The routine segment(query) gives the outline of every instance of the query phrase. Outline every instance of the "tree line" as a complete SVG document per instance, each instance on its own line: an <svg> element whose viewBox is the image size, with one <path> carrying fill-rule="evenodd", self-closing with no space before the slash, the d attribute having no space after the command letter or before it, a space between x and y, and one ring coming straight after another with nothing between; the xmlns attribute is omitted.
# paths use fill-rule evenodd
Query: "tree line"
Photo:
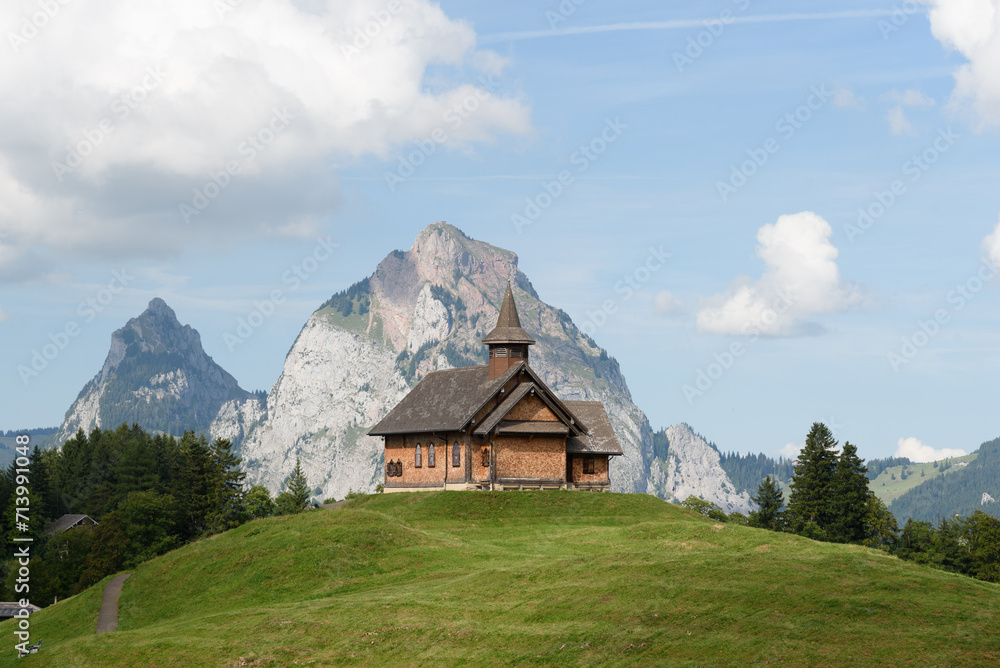
<svg viewBox="0 0 1000 668"><path fill-rule="evenodd" d="M869 488L869 475L864 460L858 457L856 446L846 441L841 448L828 428L823 423L814 423L796 463L790 484L791 492L786 503L783 493L776 480L769 476L761 482L753 499L758 508L745 516L739 513L727 514L714 504L690 496L682 505L722 522L733 522L780 532L787 532L822 541L859 544L886 551L901 558L994 582L1000 582L1000 520L976 509L966 518L957 515L939 521L937 525L910 519L900 532L895 516Z"/></svg>
<svg viewBox="0 0 1000 668"><path fill-rule="evenodd" d="M56 598L76 594L111 574L134 566L189 542L233 528L249 520L275 515L302 512L310 502L310 490L298 460L284 492L273 498L264 486L243 487L246 475L230 441L221 438L211 443L204 436L188 430L180 439L164 434L151 435L139 426L122 424L117 430L93 429L88 436L82 429L59 449L41 450L36 447L30 457L30 520L27 534L15 526L15 465L8 466L0 477L0 503L4 509L0 522L0 531L8 538L5 558L0 566L5 601L24 598L13 590L18 566L13 560L13 536L33 538L29 599L43 608ZM53 521L65 514L84 514L99 522L93 529L80 528L53 535L47 530Z"/></svg>

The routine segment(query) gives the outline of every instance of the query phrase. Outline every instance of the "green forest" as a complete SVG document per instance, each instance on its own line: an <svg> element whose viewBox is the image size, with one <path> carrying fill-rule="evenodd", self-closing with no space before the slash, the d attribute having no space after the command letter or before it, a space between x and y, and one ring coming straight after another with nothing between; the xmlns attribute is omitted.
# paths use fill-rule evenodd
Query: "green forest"
<svg viewBox="0 0 1000 668"><path fill-rule="evenodd" d="M40 607L83 590L111 574L130 568L198 538L222 532L256 518L301 512L310 502L309 486L298 462L282 493L274 500L262 485L245 489L241 459L234 454L231 442L221 438L210 444L204 436L188 430L180 439L161 434L153 435L136 425L123 424L116 430L95 429L88 435L81 430L58 450L32 449L28 474L20 473L13 462L0 477L0 503L5 510L0 520L0 530L9 539L0 571L4 600L18 600L25 595L14 591L16 572L13 537L32 537L30 600ZM47 530L53 521L66 514L85 514L99 523L96 527L81 527L53 535ZM30 509L27 533L15 526L15 502L20 488L29 490Z"/></svg>

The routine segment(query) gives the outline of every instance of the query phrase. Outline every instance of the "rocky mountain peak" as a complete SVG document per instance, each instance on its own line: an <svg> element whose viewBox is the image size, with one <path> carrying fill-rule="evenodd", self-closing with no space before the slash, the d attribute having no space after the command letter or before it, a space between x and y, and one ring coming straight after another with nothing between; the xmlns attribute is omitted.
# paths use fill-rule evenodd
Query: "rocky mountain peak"
<svg viewBox="0 0 1000 668"><path fill-rule="evenodd" d="M171 320L178 323L175 312L169 306L162 298L156 297L150 301L144 314L147 313L156 316Z"/></svg>
<svg viewBox="0 0 1000 668"><path fill-rule="evenodd" d="M189 325L181 325L173 309L161 298L154 298L140 315L131 319L121 328L112 334L112 338L120 340L130 355L145 352L160 354L168 352L189 356L197 363L201 357L206 357L201 343L200 334Z"/></svg>
<svg viewBox="0 0 1000 668"><path fill-rule="evenodd" d="M260 410L247 410L242 404L258 401L239 386L236 380L205 353L199 333L191 327L180 323L173 309L161 298L153 298L145 310L112 334L109 352L101 371L85 387L68 412L57 437L57 442L66 440L81 428L88 430L96 426L113 427L123 422L137 423L149 430L176 433L192 429L216 435L212 427L221 412L238 415L256 415ZM244 432L228 425L223 436L238 439Z"/></svg>

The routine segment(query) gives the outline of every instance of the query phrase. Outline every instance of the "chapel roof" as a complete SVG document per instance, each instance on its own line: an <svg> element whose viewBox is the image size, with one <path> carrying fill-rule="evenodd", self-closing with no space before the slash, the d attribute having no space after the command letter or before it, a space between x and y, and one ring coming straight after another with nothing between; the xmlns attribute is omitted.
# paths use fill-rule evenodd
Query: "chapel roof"
<svg viewBox="0 0 1000 668"><path fill-rule="evenodd" d="M567 453L586 454L624 455L623 450L615 434L604 404L599 401L565 401L565 405L589 426L586 434L570 435L566 447Z"/></svg>
<svg viewBox="0 0 1000 668"><path fill-rule="evenodd" d="M389 414L368 432L372 436L410 433L456 431L464 428L486 402L503 387L506 382L524 366L522 362L512 366L494 380L489 380L489 368L485 366L465 367L435 371L428 374L411 390Z"/></svg>

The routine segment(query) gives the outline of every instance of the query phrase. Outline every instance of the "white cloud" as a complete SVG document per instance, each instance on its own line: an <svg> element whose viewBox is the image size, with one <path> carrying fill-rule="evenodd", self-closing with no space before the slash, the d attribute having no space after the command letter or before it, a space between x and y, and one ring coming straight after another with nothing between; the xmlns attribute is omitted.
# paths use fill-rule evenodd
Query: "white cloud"
<svg viewBox="0 0 1000 668"><path fill-rule="evenodd" d="M914 437L899 438L897 450L894 454L895 457L907 457L912 461L918 463L923 463L937 461L967 455L966 451L958 449L936 449L923 443Z"/></svg>
<svg viewBox="0 0 1000 668"><path fill-rule="evenodd" d="M863 109L865 106L865 99L857 96L852 90L845 88L839 88L834 91L833 103L837 108L858 109Z"/></svg>
<svg viewBox="0 0 1000 668"><path fill-rule="evenodd" d="M918 89L911 89L901 92L896 89L893 89L882 95L882 99L889 101L898 105L915 107L924 106L931 106L935 105L935 101Z"/></svg>
<svg viewBox="0 0 1000 668"><path fill-rule="evenodd" d="M959 51L969 62L963 65L954 73L956 84L953 100L956 104L970 103L984 125L1000 124L1000 19L1000 0L933 0L929 18L933 35L947 48Z"/></svg>
<svg viewBox="0 0 1000 668"><path fill-rule="evenodd" d="M8 316L6 312L1 309L0 310L0 323L1 323L5 322L8 318Z"/></svg>
<svg viewBox="0 0 1000 668"><path fill-rule="evenodd" d="M999 222L994 231L983 240L983 247L989 258L996 263L1000 263L1000 224Z"/></svg>
<svg viewBox="0 0 1000 668"><path fill-rule="evenodd" d="M803 446L802 444L788 443L780 449L777 454L780 456L793 460L797 458Z"/></svg>
<svg viewBox="0 0 1000 668"><path fill-rule="evenodd" d="M662 314L675 314L682 310L684 304L669 291L663 290L655 294L653 298L653 303L655 311Z"/></svg>
<svg viewBox="0 0 1000 668"><path fill-rule="evenodd" d="M0 5L0 22L19 36L27 18L30 38L14 40L0 75L0 233L8 233L7 248L20 254L42 247L79 255L168 255L194 243L226 243L236 237L305 236L315 232L316 221L338 205L339 193L335 167L370 154L391 161L423 139L438 152L531 133L530 110L519 96L505 93L499 75L504 63L495 53L477 49L475 32L467 22L448 18L438 4L427 0L399 0L400 11L392 15L385 0L247 0L241 3L180 0L164 3L103 0L98 12L85 3L53 3L59 11L36 31L29 20L40 11L36 0L9 0ZM186 226L177 208L233 160L242 170L200 216ZM275 136L252 160L248 159L248 136ZM53 163L77 162L71 147L87 153L71 173L55 174ZM268 128L276 113L294 115L279 133ZM497 84L490 93L478 82L481 75ZM445 135L438 143L429 139L437 128Z"/></svg>
<svg viewBox="0 0 1000 668"><path fill-rule="evenodd" d="M913 127L907 118L901 106L896 105L888 110L887 117L891 132L894 136L909 135L915 134Z"/></svg>
<svg viewBox="0 0 1000 668"><path fill-rule="evenodd" d="M861 298L858 288L842 281L837 263L838 250L831 242L832 229L824 219L811 211L781 216L775 223L762 226L757 233L757 254L765 262L766 270L761 278L755 281L745 277L736 280L726 293L703 299L697 318L698 330L711 333L751 335L755 333L774 336L796 336L819 333L823 327L806 319L811 316L842 311L860 302Z"/></svg>

